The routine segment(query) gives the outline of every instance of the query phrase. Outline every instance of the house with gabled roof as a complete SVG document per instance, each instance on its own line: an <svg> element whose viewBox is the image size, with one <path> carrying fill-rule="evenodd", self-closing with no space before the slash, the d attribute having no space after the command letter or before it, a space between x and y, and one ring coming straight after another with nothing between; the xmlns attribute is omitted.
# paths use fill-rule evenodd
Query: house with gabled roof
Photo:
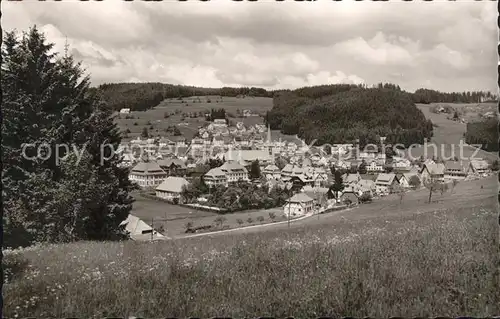
<svg viewBox="0 0 500 319"><path fill-rule="evenodd" d="M169 158L167 159L158 160L157 162L162 169L169 175L175 174L176 175L184 175L186 172L186 167L185 162L178 158Z"/></svg>
<svg viewBox="0 0 500 319"><path fill-rule="evenodd" d="M227 186L227 180L225 172L223 171L218 167L210 170L203 176L203 180L206 185L210 187L221 186Z"/></svg>
<svg viewBox="0 0 500 319"><path fill-rule="evenodd" d="M312 213L314 209L314 200L305 193L298 193L293 196L287 200L283 207L285 216L290 217L294 217L301 216Z"/></svg>
<svg viewBox="0 0 500 319"><path fill-rule="evenodd" d="M377 189L377 193L384 194L392 193L394 189L399 183L399 182L394 173L380 173L377 177L376 181L375 182Z"/></svg>
<svg viewBox="0 0 500 319"><path fill-rule="evenodd" d="M421 168L419 174L420 172L421 181L424 182L429 181L427 180L433 179L439 181L444 181L445 165L442 163L434 163L428 162L430 163L424 163Z"/></svg>
<svg viewBox="0 0 500 319"><path fill-rule="evenodd" d="M180 200L183 187L188 187L189 183L185 178L180 177L168 176L156 189L156 197L167 200L173 202L177 204Z"/></svg>
<svg viewBox="0 0 500 319"><path fill-rule="evenodd" d="M155 230L149 225L135 215L129 214L127 218L119 224L121 226L125 226L125 230L129 233L130 239L138 241L159 240L165 239L165 236Z"/></svg>
<svg viewBox="0 0 500 319"><path fill-rule="evenodd" d="M249 181L248 171L244 166L237 162L233 160L227 160L223 165L219 167L224 173L226 176L227 182L229 183L241 181Z"/></svg>
<svg viewBox="0 0 500 319"><path fill-rule="evenodd" d="M350 205L358 205L359 203L359 198L357 192L353 189L349 189L343 191L339 198L340 203L342 203Z"/></svg>
<svg viewBox="0 0 500 319"><path fill-rule="evenodd" d="M489 165L487 161L482 159L474 159L470 160L470 172L476 175L483 175L491 173L491 170Z"/></svg>
<svg viewBox="0 0 500 319"><path fill-rule="evenodd" d="M447 179L452 179L461 180L467 178L470 168L470 162L468 161L445 161L444 165L445 167L444 178Z"/></svg>
<svg viewBox="0 0 500 319"><path fill-rule="evenodd" d="M402 179L400 179L400 184L404 187L413 187L411 184L411 180L414 178L418 178L419 183L420 181L420 177L418 173L419 172L413 172L411 171L409 172L401 174L403 175Z"/></svg>
<svg viewBox="0 0 500 319"><path fill-rule="evenodd" d="M156 161L151 161L146 158L135 166L131 171L129 175L130 181L137 183L141 187L145 188L158 186L167 176L167 174L159 165Z"/></svg>
<svg viewBox="0 0 500 319"><path fill-rule="evenodd" d="M265 178L269 180L272 179L280 179L281 177L281 172L279 168L275 165L274 164L270 164L263 169L262 173L265 177Z"/></svg>
<svg viewBox="0 0 500 319"><path fill-rule="evenodd" d="M384 167L385 163L383 160L370 160L372 161L367 161L367 165L366 168L367 172L374 173L384 172Z"/></svg>
<svg viewBox="0 0 500 319"><path fill-rule="evenodd" d="M327 195L329 190L328 188L324 187L314 187L307 185L309 186L304 186L300 191L304 193L313 199L315 205L320 206L326 203L328 199Z"/></svg>

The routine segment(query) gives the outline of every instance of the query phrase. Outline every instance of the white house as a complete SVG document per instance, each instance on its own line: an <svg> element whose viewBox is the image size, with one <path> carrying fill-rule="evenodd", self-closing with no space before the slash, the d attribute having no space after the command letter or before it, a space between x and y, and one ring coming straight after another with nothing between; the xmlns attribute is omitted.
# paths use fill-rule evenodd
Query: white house
<svg viewBox="0 0 500 319"><path fill-rule="evenodd" d="M326 172L318 170L318 171L315 170L312 176L313 183L314 187L320 187L325 186L328 182L328 176Z"/></svg>
<svg viewBox="0 0 500 319"><path fill-rule="evenodd" d="M133 165L136 161L132 153L124 153L122 156L122 160L120 164L121 167L129 167Z"/></svg>
<svg viewBox="0 0 500 319"><path fill-rule="evenodd" d="M384 162L380 160L372 160L366 167L367 172L375 173L384 171Z"/></svg>
<svg viewBox="0 0 500 319"><path fill-rule="evenodd" d="M181 177L170 176L165 179L156 189L156 196L159 198L164 199L175 202L180 200L181 193L184 186L188 186L189 182L185 179Z"/></svg>
<svg viewBox="0 0 500 319"><path fill-rule="evenodd" d="M247 170L244 166L240 164L235 161L227 160L222 166L218 167L225 173L228 184L229 183L241 181L249 181L248 171Z"/></svg>
<svg viewBox="0 0 500 319"><path fill-rule="evenodd" d="M221 185L226 186L227 184L227 180L225 172L224 172L218 167L210 170L204 175L203 179L206 185L210 187L220 186Z"/></svg>
<svg viewBox="0 0 500 319"><path fill-rule="evenodd" d="M301 216L312 212L314 208L314 200L310 197L304 193L298 193L289 199L288 199L284 206L284 212L285 216L290 217Z"/></svg>
<svg viewBox="0 0 500 319"><path fill-rule="evenodd" d="M167 173L161 168L157 162L153 161L146 160L137 164L131 171L129 175L130 181L137 183L141 187L145 188L158 186L167 176Z"/></svg>
<svg viewBox="0 0 500 319"><path fill-rule="evenodd" d="M382 173L377 176L377 178L375 182L377 189L377 193L385 194L390 193L392 192L395 186L399 184L399 182L394 173Z"/></svg>
<svg viewBox="0 0 500 319"><path fill-rule="evenodd" d="M212 124L214 128L226 128L227 126L227 124L225 119L214 119L213 123Z"/></svg>
<svg viewBox="0 0 500 319"><path fill-rule="evenodd" d="M130 108L122 108L120 111L121 114L129 114L130 112Z"/></svg>

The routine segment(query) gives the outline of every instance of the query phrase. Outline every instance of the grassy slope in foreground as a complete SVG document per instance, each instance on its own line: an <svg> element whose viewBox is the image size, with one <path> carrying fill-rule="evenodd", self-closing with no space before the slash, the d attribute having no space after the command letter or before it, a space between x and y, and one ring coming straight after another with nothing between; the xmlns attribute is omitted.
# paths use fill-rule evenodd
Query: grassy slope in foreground
<svg viewBox="0 0 500 319"><path fill-rule="evenodd" d="M56 316L134 316L155 317L165 316L186 317L232 316L236 317L272 315L281 317L291 315L298 317L329 315L362 317L465 315L482 317L499 313L498 277L494 273L498 262L497 221L493 201L473 198L458 209L409 215L392 215L360 220L345 220L330 224L264 233L197 238L151 244L130 242L122 243L80 243L46 247L7 256L7 265L27 263L24 271L4 286L4 314L10 318L16 315L41 317Z"/></svg>

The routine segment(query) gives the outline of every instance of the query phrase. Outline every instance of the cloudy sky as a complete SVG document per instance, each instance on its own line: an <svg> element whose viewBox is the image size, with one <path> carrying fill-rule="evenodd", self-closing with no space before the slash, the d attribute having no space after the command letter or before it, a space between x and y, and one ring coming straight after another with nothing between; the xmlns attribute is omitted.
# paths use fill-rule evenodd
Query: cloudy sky
<svg viewBox="0 0 500 319"><path fill-rule="evenodd" d="M498 35L496 25L497 1L416 2L364 2L319 0L315 2L272 2L265 0L258 2L235 2L224 0L174 2L170 0L162 2L125 2L121 0L107 0L100 2L37 2L33 1L13 2L2 2L2 26L4 30L26 30L34 23L45 32L48 40L56 44L56 49L62 51L67 40L74 56L82 61L96 85L105 82L132 82L153 81L209 87L232 86L255 86L269 88L292 88L310 85L363 82L369 85L380 82L395 83L408 90L426 87L444 91L489 90L496 92Z"/></svg>

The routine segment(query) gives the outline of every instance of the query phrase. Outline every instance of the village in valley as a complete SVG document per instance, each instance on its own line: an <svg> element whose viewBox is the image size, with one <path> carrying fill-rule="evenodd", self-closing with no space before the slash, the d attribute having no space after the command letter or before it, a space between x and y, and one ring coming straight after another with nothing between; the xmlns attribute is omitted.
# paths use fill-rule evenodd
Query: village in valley
<svg viewBox="0 0 500 319"><path fill-rule="evenodd" d="M413 158L406 152L384 146L385 137L380 137L380 144L362 148L354 143L327 145L308 144L297 136L288 136L272 130L262 122L248 126L241 121L231 123L227 118L214 118L200 127L190 140L181 134L149 138L137 137L121 144L118 152L122 159L122 165L130 169L129 179L138 186L136 197L149 204L132 212L124 223L131 234L131 239L142 240L164 239L186 234L227 231L236 228L258 226L267 223L289 223L293 220L358 207L387 196L399 196L402 202L406 193L427 188L430 202L433 193L444 193L452 190L461 181L484 178L492 175L492 169L499 163L476 157L468 159L440 158L439 153L430 153ZM249 110L237 111L244 118L258 115ZM182 231L169 231L169 226L183 222ZM257 200L244 194L258 192L263 192ZM212 221L203 213L199 219L193 212L210 212ZM155 206L154 212L145 212L151 205ZM246 218L245 211L252 211L251 217ZM128 114L130 110L122 109L120 114ZM231 192L240 189L243 193Z"/></svg>
<svg viewBox="0 0 500 319"><path fill-rule="evenodd" d="M500 172L498 114L500 98L497 82L498 29L495 1L405 1L404 6L388 1L263 1L176 1L22 1L2 1L2 216L2 317L11 318L417 318L469 317L500 319L498 212Z"/></svg>

